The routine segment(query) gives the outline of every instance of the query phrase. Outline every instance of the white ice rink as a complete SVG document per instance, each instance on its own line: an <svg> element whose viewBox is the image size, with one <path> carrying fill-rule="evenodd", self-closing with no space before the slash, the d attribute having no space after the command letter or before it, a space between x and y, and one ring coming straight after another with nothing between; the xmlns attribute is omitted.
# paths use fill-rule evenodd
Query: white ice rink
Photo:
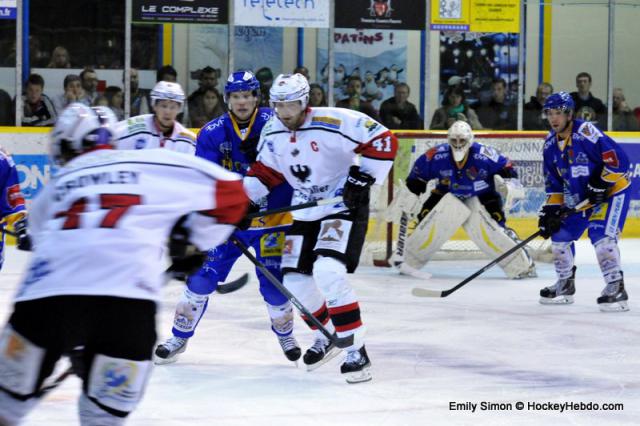
<svg viewBox="0 0 640 426"><path fill-rule="evenodd" d="M539 289L555 281L551 264L539 264L537 280L507 281L499 269L493 269L445 299L416 298L409 293L414 286L448 289L484 265L485 261L435 262L425 268L435 276L429 282L398 276L390 270L362 266L350 279L359 294L363 318L368 328L367 348L372 362L373 381L349 386L339 374L340 361L334 360L311 374L287 361L269 327L267 314L254 277L245 288L229 295L215 295L188 349L176 364L156 367L145 397L138 410L129 419L128 425L167 425L352 425L607 425L640 424L640 240L623 240L621 244L625 279L630 296L630 313L600 313L595 301L604 285L592 249L585 240L580 242L577 256L576 303L568 306L543 306L537 303ZM27 419L26 425L77 425L76 404L80 382L74 377L50 394ZM11 308L10 301L28 256L9 247L4 268L0 273L0 315L5 322ZM528 409L528 403L624 404L618 411L556 411ZM163 339L169 336L174 307L182 288L176 281L167 287L159 321L159 336ZM298 317L295 330L304 350L309 346L313 337ZM511 409L488 411L479 409L482 402L511 404ZM477 403L476 412L449 409L451 403ZM248 261L243 260L230 275L232 279L251 269ZM516 409L517 402L524 402L524 410Z"/></svg>

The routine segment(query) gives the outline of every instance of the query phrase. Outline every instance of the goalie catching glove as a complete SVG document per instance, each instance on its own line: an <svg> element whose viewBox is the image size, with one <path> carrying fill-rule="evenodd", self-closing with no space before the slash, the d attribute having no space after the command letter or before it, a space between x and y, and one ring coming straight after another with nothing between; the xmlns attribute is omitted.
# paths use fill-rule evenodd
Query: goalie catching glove
<svg viewBox="0 0 640 426"><path fill-rule="evenodd" d="M348 176L344 186L343 195L344 204L350 209L354 209L369 204L369 194L370 188L375 182L375 178L368 174L360 171L360 166L352 165Z"/></svg>

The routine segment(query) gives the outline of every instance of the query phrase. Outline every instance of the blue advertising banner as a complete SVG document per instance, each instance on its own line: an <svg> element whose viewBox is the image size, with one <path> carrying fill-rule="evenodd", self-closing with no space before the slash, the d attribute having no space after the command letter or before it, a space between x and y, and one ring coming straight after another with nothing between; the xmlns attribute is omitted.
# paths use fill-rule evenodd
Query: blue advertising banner
<svg viewBox="0 0 640 426"><path fill-rule="evenodd" d="M17 0L0 0L0 19L15 20L17 16Z"/></svg>

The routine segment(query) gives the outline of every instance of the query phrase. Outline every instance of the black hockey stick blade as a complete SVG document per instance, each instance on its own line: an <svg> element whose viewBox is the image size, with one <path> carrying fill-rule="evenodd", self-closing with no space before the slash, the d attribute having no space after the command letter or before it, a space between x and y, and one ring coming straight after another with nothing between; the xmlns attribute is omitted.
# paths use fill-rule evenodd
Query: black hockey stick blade
<svg viewBox="0 0 640 426"><path fill-rule="evenodd" d="M220 294L226 294L234 292L245 286L249 280L249 274L245 272L242 276L235 280L225 283L219 284L216 291Z"/></svg>
<svg viewBox="0 0 640 426"><path fill-rule="evenodd" d="M292 206L287 206L281 207L259 212L251 213L246 216L246 218L251 219L270 215L274 214L290 212L303 209L332 204L337 204L342 202L343 198L340 196L332 198L316 200L306 203L296 205Z"/></svg>

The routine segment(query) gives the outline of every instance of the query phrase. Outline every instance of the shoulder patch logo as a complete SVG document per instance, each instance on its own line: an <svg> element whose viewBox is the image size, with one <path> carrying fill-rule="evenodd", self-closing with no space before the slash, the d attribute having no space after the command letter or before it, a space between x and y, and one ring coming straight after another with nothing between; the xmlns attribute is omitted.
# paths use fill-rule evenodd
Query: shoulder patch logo
<svg viewBox="0 0 640 426"><path fill-rule="evenodd" d="M605 151L602 155L603 160L606 165L613 168L618 168L619 166L619 161L616 153L615 150L607 150L609 151Z"/></svg>
<svg viewBox="0 0 640 426"><path fill-rule="evenodd" d="M578 133L584 137L588 140L594 143L602 136L601 132L589 122L584 122L578 130Z"/></svg>
<svg viewBox="0 0 640 426"><path fill-rule="evenodd" d="M317 125L329 128L335 129L339 129L341 124L341 120L332 117L320 116L312 117L311 125Z"/></svg>
<svg viewBox="0 0 640 426"><path fill-rule="evenodd" d="M432 160L433 156L435 155L438 150L438 148L436 147L434 147L430 149L425 154L428 160Z"/></svg>

